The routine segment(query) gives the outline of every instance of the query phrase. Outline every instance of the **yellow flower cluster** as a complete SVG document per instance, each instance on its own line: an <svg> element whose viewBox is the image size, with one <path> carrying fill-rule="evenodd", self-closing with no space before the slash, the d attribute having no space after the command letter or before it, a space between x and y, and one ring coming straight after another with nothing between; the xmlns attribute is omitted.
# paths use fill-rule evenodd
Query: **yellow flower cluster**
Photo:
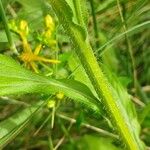
<svg viewBox="0 0 150 150"><path fill-rule="evenodd" d="M45 31L43 32L43 36L42 34L44 44L49 45L47 46L51 46L56 45L56 40L51 39L50 37L52 37L52 33L54 33L55 27L55 25L53 21L51 16L49 15L48 14L45 18Z"/></svg>
<svg viewBox="0 0 150 150"><path fill-rule="evenodd" d="M57 94L56 92L55 99L51 99L47 102L47 106L48 108L52 108L56 106L56 100L63 100L64 98L64 93L60 92L58 92Z"/></svg>
<svg viewBox="0 0 150 150"><path fill-rule="evenodd" d="M60 63L60 61L59 60L44 58L46 57L39 56L39 54L42 49L43 43L47 45L49 46L56 45L56 41L51 38L52 35L55 29L55 25L51 16L49 15L48 14L45 18L45 31L43 31L42 36L42 38L43 42L38 44L34 50L32 52L32 50L27 38L29 33L29 29L28 24L25 20L21 20L18 28L15 23L16 22L12 22L10 27L11 29L12 30L20 36L22 43L23 47L23 51L19 56L19 57L24 63L26 67L31 68L37 73L39 72L38 69L37 64L35 62L55 63Z"/></svg>

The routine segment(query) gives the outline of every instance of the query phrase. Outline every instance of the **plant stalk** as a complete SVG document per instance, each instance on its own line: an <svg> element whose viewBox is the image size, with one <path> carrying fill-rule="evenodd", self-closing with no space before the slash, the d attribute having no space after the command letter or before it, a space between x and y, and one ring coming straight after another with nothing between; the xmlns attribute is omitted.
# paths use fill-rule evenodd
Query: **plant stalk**
<svg viewBox="0 0 150 150"><path fill-rule="evenodd" d="M83 66L92 84L100 99L102 99L102 102L105 107L106 110L109 114L112 119L114 126L117 126L116 130L117 129L123 139L124 142L130 150L144 150L143 146L141 142L137 136L133 133L132 128L127 118L127 114L125 108L123 108L120 101L115 97L110 84L109 83L97 61L92 49L87 38L87 37L84 36L83 31L80 26L77 25L72 22L72 18L70 14L68 6L65 2L64 0L50 0L51 5L54 10L56 14L66 33L70 38L71 43ZM65 12L63 7L67 7L64 9L68 10L66 11Z"/></svg>
<svg viewBox="0 0 150 150"><path fill-rule="evenodd" d="M1 0L0 1L0 15L2 19L4 26L8 41L10 45L10 49L16 54L18 55L18 52L13 41L10 30L9 29L7 18L5 14L5 11Z"/></svg>

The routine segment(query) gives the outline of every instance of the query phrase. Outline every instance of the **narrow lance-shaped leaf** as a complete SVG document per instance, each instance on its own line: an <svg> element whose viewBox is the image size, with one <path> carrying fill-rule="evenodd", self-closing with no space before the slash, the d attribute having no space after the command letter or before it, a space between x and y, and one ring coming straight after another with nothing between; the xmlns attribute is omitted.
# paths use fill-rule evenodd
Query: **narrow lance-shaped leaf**
<svg viewBox="0 0 150 150"><path fill-rule="evenodd" d="M37 93L54 94L57 92L62 92L67 96L71 98L77 102L82 104L86 108L90 110L94 113L100 115L100 108L98 105L97 100L92 93L88 88L88 87L78 81L66 79L64 80L56 80L49 78L33 73L30 71L20 66L21 65L8 56L0 55L0 96L8 95L32 93Z"/></svg>
<svg viewBox="0 0 150 150"><path fill-rule="evenodd" d="M145 149L139 138L139 135L135 133L129 119L126 111L119 100L115 95L112 90L112 87L103 73L101 68L100 68L89 43L87 37L86 39L86 34L84 30L81 26L74 24L72 20L73 14L70 8L65 1L66 0L50 0L50 3L56 14L60 22L63 26L63 27L70 38L72 44L79 58L95 89L100 99L102 96L102 101L107 111L114 122L113 122L121 136L124 142L130 150L143 150Z"/></svg>
<svg viewBox="0 0 150 150"><path fill-rule="evenodd" d="M83 1L79 0L65 0L68 4L72 10L73 14L73 19L74 23L81 25L85 30L86 30L88 23L88 13L86 5L86 0L81 0Z"/></svg>
<svg viewBox="0 0 150 150"><path fill-rule="evenodd" d="M45 103L44 100L42 103L41 101L36 103L35 102L34 106L31 106L24 109L18 112L17 112L7 119L1 122L0 123L0 148L3 148L12 140L26 127L28 123L38 111Z"/></svg>

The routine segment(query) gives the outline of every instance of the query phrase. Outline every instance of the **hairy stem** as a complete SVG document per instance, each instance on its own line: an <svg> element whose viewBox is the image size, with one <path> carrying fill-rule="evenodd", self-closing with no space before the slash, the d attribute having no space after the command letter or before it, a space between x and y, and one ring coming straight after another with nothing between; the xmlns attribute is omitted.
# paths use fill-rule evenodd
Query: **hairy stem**
<svg viewBox="0 0 150 150"><path fill-rule="evenodd" d="M97 61L92 49L87 38L85 36L83 31L80 26L77 25L72 22L72 17L70 14L71 12L68 5L66 4L64 0L50 0L51 5L64 29L70 38L70 40L74 48L74 49L78 56L92 84L100 99L102 98L102 102L113 121L115 127L117 125L117 129L120 134L121 135L123 140L126 144L129 150L143 150L143 146L141 144L139 139L134 133L131 126L129 121L127 118L127 114L125 108L123 108L120 101L115 97L110 84L109 83ZM66 11L64 11L64 7L66 7Z"/></svg>

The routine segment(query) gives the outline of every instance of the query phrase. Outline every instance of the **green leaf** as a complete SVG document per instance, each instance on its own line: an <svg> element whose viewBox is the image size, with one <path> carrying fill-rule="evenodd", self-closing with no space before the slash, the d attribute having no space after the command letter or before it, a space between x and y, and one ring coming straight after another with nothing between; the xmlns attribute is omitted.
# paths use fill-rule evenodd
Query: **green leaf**
<svg viewBox="0 0 150 150"><path fill-rule="evenodd" d="M53 0L52 2L55 4L58 9L56 10L57 12L60 16L60 21L64 23L65 24L62 24L66 33L70 33L72 31L68 31L70 30L70 28L68 28L68 24L70 27L71 25L71 30L76 30L81 32L77 32L82 34L79 34L83 36L81 37L85 40L87 36L87 33L85 29L80 23L76 24L77 23L73 22L73 17L74 19L73 13L71 8L65 0L61 0L61 2L59 3ZM65 21L64 19L65 16ZM54 7L53 9L55 9ZM63 9L64 8L66 9Z"/></svg>
<svg viewBox="0 0 150 150"><path fill-rule="evenodd" d="M73 53L68 62L69 67L73 73L74 79L88 86L92 92L95 96L96 97L98 97L96 92L95 91L93 86L83 67L79 59L76 54L77 53Z"/></svg>
<svg viewBox="0 0 150 150"><path fill-rule="evenodd" d="M120 82L115 74L116 73L113 73L107 68L103 65L105 72L106 73L110 83L111 83L112 87L112 90L115 96L119 99L121 103L120 102L120 107L122 107L122 111L126 110L126 113L124 113L124 116L127 122L129 122L130 126L131 130L132 128L132 132L134 136L134 137L138 142L139 143L143 144L139 138L140 130L140 125L138 121L136 111L134 106L131 100L129 95L123 86Z"/></svg>
<svg viewBox="0 0 150 150"><path fill-rule="evenodd" d="M34 106L31 106L26 108L21 111L17 112L13 115L7 119L1 122L0 123L0 148L3 148L5 146L17 136L28 124L29 122L35 115L43 105L46 102L40 102L42 101L35 103Z"/></svg>
<svg viewBox="0 0 150 150"><path fill-rule="evenodd" d="M8 42L6 34L3 30L0 30L0 36L1 34L0 39L0 43L4 42Z"/></svg>
<svg viewBox="0 0 150 150"><path fill-rule="evenodd" d="M88 22L88 13L86 5L86 0L66 0L66 1L72 10L73 14L73 18L74 22L75 23L81 26L86 30Z"/></svg>
<svg viewBox="0 0 150 150"><path fill-rule="evenodd" d="M99 115L100 115L100 106L97 101L98 101L92 93L88 88L88 87L78 81L66 79L56 80L49 78L33 73L30 71L22 67L18 63L8 56L0 55L0 96L7 95L16 94L37 93L54 94L57 92L62 92L67 96L71 98L77 102L81 104L90 110Z"/></svg>
<svg viewBox="0 0 150 150"><path fill-rule="evenodd" d="M23 19L27 21L28 23L29 21L30 28L35 30L35 29L37 30L43 28L43 15L47 14L47 7L49 6L46 6L46 1L40 0L30 0L32 1L24 0L16 0L14 1L18 3L22 6L21 7L17 13L17 18L15 19L21 20ZM32 2L32 6L31 4ZM44 8L46 9L43 9Z"/></svg>
<svg viewBox="0 0 150 150"><path fill-rule="evenodd" d="M95 51L97 52L102 51L101 54L102 55L106 47L109 48L112 46L121 39L124 38L125 35L128 34L130 36L142 30L143 29L148 28L149 30L150 26L150 20L143 22L137 25L135 25L135 26L120 34L114 37L101 46L100 48Z"/></svg>
<svg viewBox="0 0 150 150"><path fill-rule="evenodd" d="M90 135L86 135L83 137L79 139L81 140L77 142L77 146L81 148L79 149L94 150L121 150L121 148L118 148L114 145L113 145L112 141L113 143L112 139L99 137L97 136Z"/></svg>

